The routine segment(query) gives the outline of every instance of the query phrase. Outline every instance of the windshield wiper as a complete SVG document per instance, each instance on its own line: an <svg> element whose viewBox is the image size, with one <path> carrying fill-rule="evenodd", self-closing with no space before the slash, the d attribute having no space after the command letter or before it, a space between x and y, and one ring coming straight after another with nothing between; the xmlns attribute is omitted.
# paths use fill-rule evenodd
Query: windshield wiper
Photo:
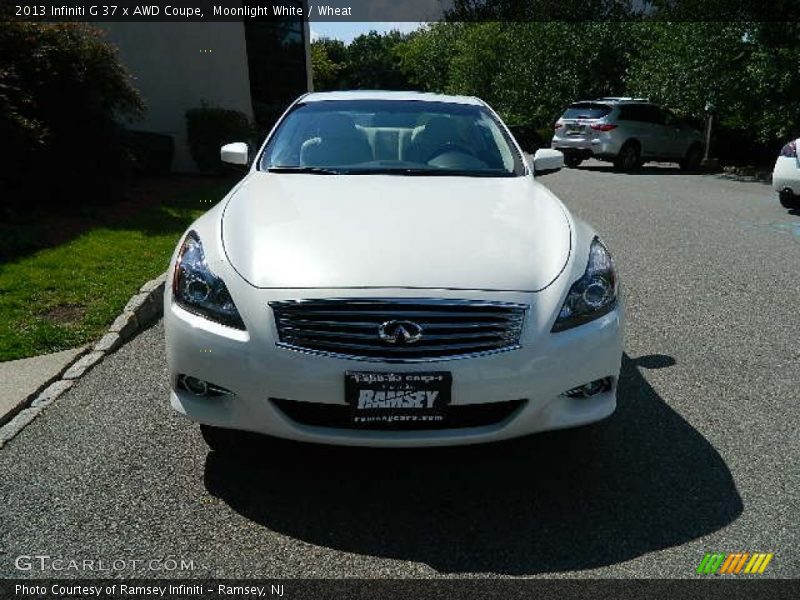
<svg viewBox="0 0 800 600"><path fill-rule="evenodd" d="M331 175L338 175L343 174L343 171L335 169L321 167L307 166L272 166L267 168L267 172L282 173L295 173L308 174Z"/></svg>

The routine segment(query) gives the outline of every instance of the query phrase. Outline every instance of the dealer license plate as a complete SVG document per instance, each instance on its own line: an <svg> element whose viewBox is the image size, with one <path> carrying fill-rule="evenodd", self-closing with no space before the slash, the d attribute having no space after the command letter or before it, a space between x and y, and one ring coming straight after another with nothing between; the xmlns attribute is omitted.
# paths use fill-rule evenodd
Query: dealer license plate
<svg viewBox="0 0 800 600"><path fill-rule="evenodd" d="M357 426L366 426L385 423L434 423L444 421L451 398L452 377L450 372L418 372L396 373L372 372L345 372L345 400L350 405L352 423Z"/></svg>

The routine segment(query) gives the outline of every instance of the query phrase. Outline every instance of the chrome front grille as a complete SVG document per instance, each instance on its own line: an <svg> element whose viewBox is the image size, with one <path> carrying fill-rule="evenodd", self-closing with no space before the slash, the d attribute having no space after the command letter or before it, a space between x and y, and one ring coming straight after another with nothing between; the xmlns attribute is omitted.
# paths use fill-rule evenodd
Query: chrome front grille
<svg viewBox="0 0 800 600"><path fill-rule="evenodd" d="M359 298L313 300L277 301L269 303L274 313L280 346L297 350L363 360L406 362L458 358L517 349L527 306L520 304L463 300Z"/></svg>

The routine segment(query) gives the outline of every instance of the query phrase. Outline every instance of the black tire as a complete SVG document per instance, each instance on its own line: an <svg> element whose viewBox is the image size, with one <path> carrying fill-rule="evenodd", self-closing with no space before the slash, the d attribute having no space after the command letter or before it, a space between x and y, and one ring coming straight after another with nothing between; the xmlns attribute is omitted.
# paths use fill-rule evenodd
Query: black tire
<svg viewBox="0 0 800 600"><path fill-rule="evenodd" d="M787 189L779 191L779 199L780 203L784 208L791 209L796 209L800 208L800 197L793 194L791 190Z"/></svg>
<svg viewBox="0 0 800 600"><path fill-rule="evenodd" d="M235 454L243 449L246 434L230 429L207 425L200 425L200 430L205 442L212 451L222 454Z"/></svg>
<svg viewBox="0 0 800 600"><path fill-rule="evenodd" d="M679 162L680 170L692 172L699 170L701 164L703 159L703 153L702 148L698 145L692 145L687 152L686 156Z"/></svg>
<svg viewBox="0 0 800 600"><path fill-rule="evenodd" d="M616 170L624 172L631 172L641 167L642 163L640 147L636 142L626 142L622 147L618 155L614 161L614 166Z"/></svg>
<svg viewBox="0 0 800 600"><path fill-rule="evenodd" d="M565 165L569 168L576 168L582 164L583 159L577 156L573 155L566 154L564 157L564 161Z"/></svg>

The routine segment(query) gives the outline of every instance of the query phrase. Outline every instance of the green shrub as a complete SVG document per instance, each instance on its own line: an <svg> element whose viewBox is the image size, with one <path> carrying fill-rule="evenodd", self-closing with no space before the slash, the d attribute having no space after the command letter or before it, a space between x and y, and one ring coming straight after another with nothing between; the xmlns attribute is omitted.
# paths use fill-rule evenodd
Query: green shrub
<svg viewBox="0 0 800 600"><path fill-rule="evenodd" d="M172 136L150 132L129 130L125 135L125 145L131 156L134 170L145 175L164 175L170 172L174 153L174 141Z"/></svg>
<svg viewBox="0 0 800 600"><path fill-rule="evenodd" d="M199 107L191 109L186 113L188 142L191 155L199 170L206 171L226 172L220 158L220 147L225 144L233 142L250 142L253 137L253 128L246 115L238 111L209 106L204 103Z"/></svg>
<svg viewBox="0 0 800 600"><path fill-rule="evenodd" d="M118 60L116 49L104 40L100 31L82 24L44 24L5 21L0 29L0 137L4 151L0 166L0 194L7 210L16 203L17 207L27 206L31 202L65 205L71 203L100 202L111 200L118 193L125 174L125 152L122 145L122 130L117 124L118 119L141 115L143 104L126 71Z"/></svg>

